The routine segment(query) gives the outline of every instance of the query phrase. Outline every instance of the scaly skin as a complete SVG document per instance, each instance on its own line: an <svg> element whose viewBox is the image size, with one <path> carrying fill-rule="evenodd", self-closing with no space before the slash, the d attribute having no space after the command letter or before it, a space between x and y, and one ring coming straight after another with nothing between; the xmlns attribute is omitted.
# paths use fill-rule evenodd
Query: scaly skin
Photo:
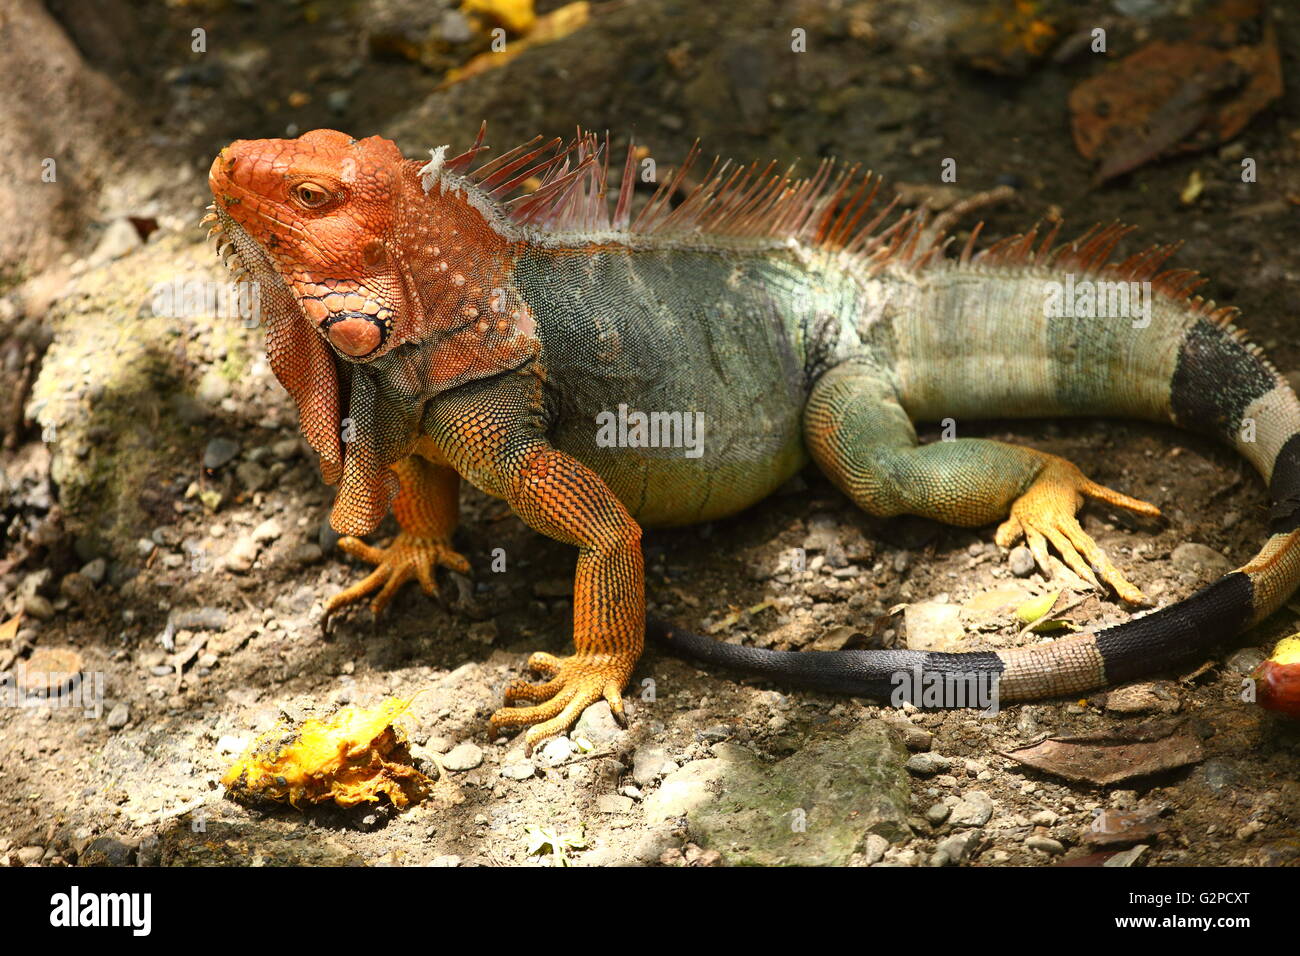
<svg viewBox="0 0 1300 956"><path fill-rule="evenodd" d="M221 152L210 170L216 225L261 288L271 366L293 396L327 480L341 484L331 521L348 535L370 532L391 504L403 533L385 550L345 537L344 550L378 567L367 579L330 599L327 615L370 595L377 614L409 578L432 592L436 565L468 569L451 546L458 476L503 499L530 528L576 547L573 657L534 654L528 664L549 679L539 685L515 681L491 721L493 733L527 727L528 747L569 728L587 705L605 698L621 720L621 693L642 651L645 615L640 526L702 521L734 513L767 495L812 458L859 506L878 515L913 513L966 527L1002 521L995 538L1004 548L1023 538L1046 574L1050 548L1078 575L1134 604L1144 600L1074 517L1086 498L1155 517L1157 508L1092 482L1068 461L1031 449L969 437L919 446L912 421L1034 415L1122 415L1199 427L1235 443L1272 483L1279 519L1263 553L1198 599L1109 632L1011 651L918 659L918 667L985 669L1003 679L1005 700L1077 692L1185 655L1279 607L1300 579L1300 403L1270 367L1239 340L1223 314L1190 297L1183 272L1156 272L1171 250L1150 250L1123 263L1106 264L1122 230L1108 229L1051 253L1030 234L954 262L934 259L939 247L916 220L854 232L871 196L821 171L812 182L717 179L672 214L657 196L629 227L620 212L602 227L603 180L587 181L584 198L569 185L591 175L592 142L579 143L571 175L523 150L466 174L475 152L426 164L403 159L393 143L318 129L295 140L239 141ZM1045 320L1044 295L1075 271L1086 278L1110 275L1155 279L1154 314L1146 325ZM675 448L608 448L598 437L597 416L621 407L700 415L707 454L694 458ZM821 686L878 690L901 658L891 651L867 661L810 654L791 666ZM774 659L752 649L714 649L691 637L689 652L765 669ZM534 198L506 214L498 201L530 173L545 174ZM1259 427L1244 441L1237 428L1247 418ZM617 210L631 202L627 173Z"/></svg>

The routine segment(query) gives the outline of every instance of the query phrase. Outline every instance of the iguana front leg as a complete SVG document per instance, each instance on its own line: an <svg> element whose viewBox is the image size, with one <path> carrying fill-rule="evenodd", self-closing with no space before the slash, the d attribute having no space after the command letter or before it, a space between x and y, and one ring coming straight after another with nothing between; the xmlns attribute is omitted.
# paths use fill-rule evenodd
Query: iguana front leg
<svg viewBox="0 0 1300 956"><path fill-rule="evenodd" d="M644 567L639 526L600 476L576 459L552 447L529 417L531 407L517 380L478 389L461 389L436 403L430 414L433 435L458 471L482 490L505 499L515 513L534 530L579 548L574 585L574 654L565 658L537 652L530 657L528 666L550 678L540 685L517 679L505 687L505 705L491 717L490 730L496 734L531 725L525 739L529 751L541 741L567 731L588 705L605 698L619 722L623 720L622 692L642 652L645 626Z"/></svg>
<svg viewBox="0 0 1300 956"><path fill-rule="evenodd" d="M354 537L341 537L337 545L348 554L376 565L375 570L364 579L333 596L325 606L324 621L341 608L375 594L369 606L375 615L381 614L401 587L413 577L430 597L438 592L435 570L439 565L464 573L470 572L469 562L450 545L458 520L459 476L453 468L434 462L418 451L391 466L399 481L399 492L391 506L401 531L388 547L374 547Z"/></svg>

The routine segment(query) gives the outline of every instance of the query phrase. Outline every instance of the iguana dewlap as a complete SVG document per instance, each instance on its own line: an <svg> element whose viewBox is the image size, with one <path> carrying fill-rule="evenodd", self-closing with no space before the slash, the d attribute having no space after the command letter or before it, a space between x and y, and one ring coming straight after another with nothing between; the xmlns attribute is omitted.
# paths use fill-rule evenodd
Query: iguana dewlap
<svg viewBox="0 0 1300 956"><path fill-rule="evenodd" d="M634 168L630 149L617 198L606 201L607 150L586 134L567 147L536 141L482 163L482 136L458 157L406 160L392 142L318 129L295 140L237 141L211 165L214 228L259 288L270 364L293 398L326 480L340 486L331 522L347 536L369 533L391 507L402 531L387 549L344 537L340 546L378 566L368 578L331 599L326 614L373 593L377 613L411 577L432 593L436 566L469 567L452 548L460 477L505 500L530 527L577 547L573 657L534 654L528 665L550 677L545 683L512 682L492 731L529 726L528 745L568 729L586 706L604 697L621 717L621 693L642 651L645 615L640 526L710 520L737 512L770 493L811 459L854 501L874 515L916 514L967 527L997 522L1000 546L1024 539L1046 572L1049 548L1084 579L1104 582L1130 603L1143 599L1074 518L1086 498L1155 516L1157 508L1091 482L1065 459L1027 448L971 437L918 445L913 421L1025 416L1110 415L1176 423L1232 442L1270 484L1273 532L1255 559L1180 603L1101 631L1018 649L954 654L906 651L772 652L671 632L669 641L695 655L854 694L888 696L900 671L994 677L1003 701L1078 693L1184 662L1278 609L1300 582L1300 402L1272 367L1229 321L1234 313L1194 296L1196 273L1161 268L1175 247L1155 247L1118 262L1110 254L1127 230L1108 226L1062 246L1032 231L950 259L922 216L873 210L878 181L827 162L801 181L769 168L715 165L676 207L689 162L633 217ZM1052 314L1050 300L1098 281L1150 284L1149 312ZM637 411L697 424L694 451L635 439ZM629 426L611 445L607 422L616 411ZM1117 285L1097 299L1117 304Z"/></svg>

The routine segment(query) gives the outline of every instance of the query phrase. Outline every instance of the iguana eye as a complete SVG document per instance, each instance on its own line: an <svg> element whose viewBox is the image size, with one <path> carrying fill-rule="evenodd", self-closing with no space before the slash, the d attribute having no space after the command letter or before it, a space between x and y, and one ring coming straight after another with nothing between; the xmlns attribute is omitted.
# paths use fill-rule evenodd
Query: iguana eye
<svg viewBox="0 0 1300 956"><path fill-rule="evenodd" d="M307 181L293 187L293 196L301 205L307 208L316 208L328 202L331 197L330 192L324 187L314 182Z"/></svg>

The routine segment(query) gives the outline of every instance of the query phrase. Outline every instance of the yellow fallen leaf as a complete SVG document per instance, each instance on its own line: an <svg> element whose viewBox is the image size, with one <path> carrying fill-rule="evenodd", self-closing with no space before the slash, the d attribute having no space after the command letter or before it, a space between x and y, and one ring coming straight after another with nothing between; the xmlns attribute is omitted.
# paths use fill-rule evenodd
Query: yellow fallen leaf
<svg viewBox="0 0 1300 956"><path fill-rule="evenodd" d="M242 801L287 802L296 807L303 801L318 803L330 800L344 808L385 797L399 809L423 797L433 781L413 767L405 735L392 724L411 705L409 699L387 698L371 709L350 705L325 718L310 718L297 729L280 726L260 736L221 778L229 796Z"/></svg>
<svg viewBox="0 0 1300 956"><path fill-rule="evenodd" d="M18 614L6 621L0 624L0 641L11 642L16 636L24 614L20 611Z"/></svg>
<svg viewBox="0 0 1300 956"><path fill-rule="evenodd" d="M560 40L584 26L590 20L591 6L589 0L577 0L537 19L527 36L510 41L502 52L490 51L474 57L462 67L449 70L438 88L443 89L456 83L504 65L528 48Z"/></svg>
<svg viewBox="0 0 1300 956"><path fill-rule="evenodd" d="M1022 625L1031 625L1043 618L1052 611L1062 592L1058 589L1025 602L1016 609L1015 616Z"/></svg>
<svg viewBox="0 0 1300 956"><path fill-rule="evenodd" d="M461 7L463 13L472 15L477 14L485 16L516 34L523 34L532 29L537 21L533 0L463 0Z"/></svg>

